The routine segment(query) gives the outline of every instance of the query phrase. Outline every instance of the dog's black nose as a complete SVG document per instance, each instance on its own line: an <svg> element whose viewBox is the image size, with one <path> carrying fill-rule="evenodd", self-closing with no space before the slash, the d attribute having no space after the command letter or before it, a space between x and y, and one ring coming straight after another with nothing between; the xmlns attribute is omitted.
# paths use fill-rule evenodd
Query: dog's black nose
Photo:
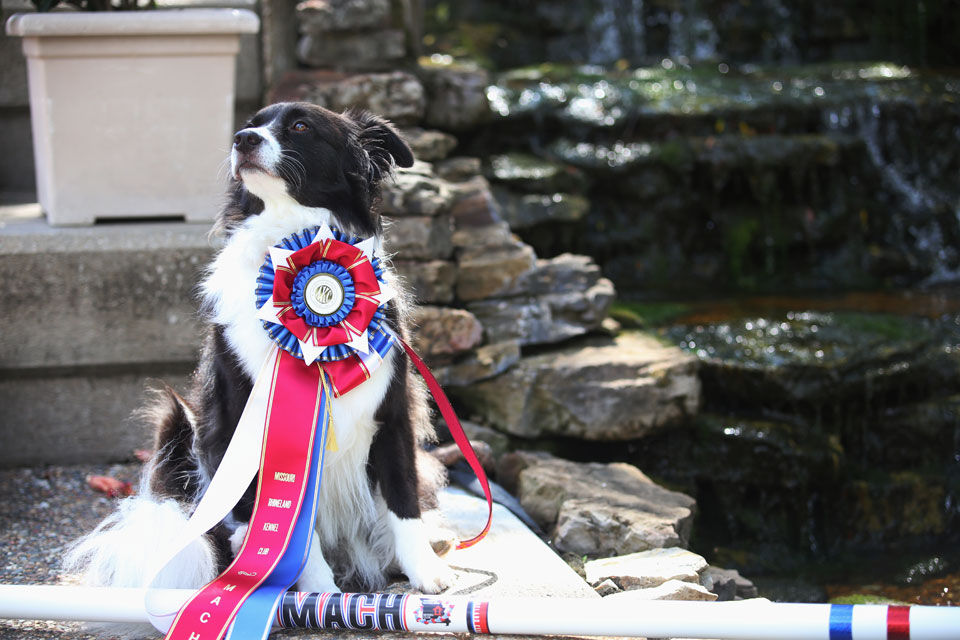
<svg viewBox="0 0 960 640"><path fill-rule="evenodd" d="M263 139L259 134L254 131L248 130L242 130L235 135L234 140L234 146L240 151L249 151L261 143Z"/></svg>

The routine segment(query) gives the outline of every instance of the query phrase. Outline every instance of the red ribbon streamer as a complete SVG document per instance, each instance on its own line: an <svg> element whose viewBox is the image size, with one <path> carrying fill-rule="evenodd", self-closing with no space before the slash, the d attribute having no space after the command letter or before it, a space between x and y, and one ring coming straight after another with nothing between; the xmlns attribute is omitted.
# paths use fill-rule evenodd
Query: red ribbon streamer
<svg viewBox="0 0 960 640"><path fill-rule="evenodd" d="M273 372L255 506L243 544L236 558L220 576L199 591L183 606L166 636L166 640L218 640L226 631L243 603L269 575L286 549L303 501L310 465L321 393L321 368L317 366L305 367L302 361L281 350Z"/></svg>
<svg viewBox="0 0 960 640"><path fill-rule="evenodd" d="M492 513L493 503L489 483L484 470L463 429L450 402L439 384L425 363L404 340L400 339L405 351L424 379L445 421L452 436L464 455L466 460L478 479L484 491L488 508L488 515L486 524L483 530L475 537L459 543L456 548L461 549L472 546L484 538L489 531L492 523Z"/></svg>

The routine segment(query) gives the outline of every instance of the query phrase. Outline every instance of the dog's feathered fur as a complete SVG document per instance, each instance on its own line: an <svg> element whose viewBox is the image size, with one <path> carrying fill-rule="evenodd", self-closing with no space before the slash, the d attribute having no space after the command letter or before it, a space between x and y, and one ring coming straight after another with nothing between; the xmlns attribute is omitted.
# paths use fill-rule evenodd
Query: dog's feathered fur
<svg viewBox="0 0 960 640"><path fill-rule="evenodd" d="M156 568L150 564L168 535L183 525L215 472L240 417L255 376L272 343L255 315L254 283L268 247L293 232L326 223L359 237L381 236L382 225L376 210L380 183L396 166L412 166L413 154L388 122L365 112L334 113L306 103L282 103L262 109L235 138L231 159L233 178L229 201L215 227L227 238L202 283L203 307L211 323L190 394L185 399L166 389L152 412L157 451L145 469L138 495L128 499L90 535L80 540L67 556L67 569L83 573L88 583L115 586L142 586ZM444 471L419 446L433 435L422 387L414 381L402 350L394 348L370 380L333 402L333 420L339 451L328 455L321 490L317 523L310 559L298 585L302 590L381 589L396 568L405 573L415 587L434 593L451 583L451 571L432 551L420 515L434 507ZM233 558L251 515L255 492L255 482L229 516L166 569L156 585L197 588L214 577ZM406 303L402 295L388 304L387 322L398 335L405 337ZM400 288L384 260L393 288Z"/></svg>

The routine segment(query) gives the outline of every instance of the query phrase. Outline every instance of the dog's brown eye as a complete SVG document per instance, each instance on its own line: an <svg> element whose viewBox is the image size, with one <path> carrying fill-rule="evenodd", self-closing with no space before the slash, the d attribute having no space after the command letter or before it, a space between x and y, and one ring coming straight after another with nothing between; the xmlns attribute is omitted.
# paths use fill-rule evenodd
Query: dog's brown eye
<svg viewBox="0 0 960 640"><path fill-rule="evenodd" d="M309 127L305 123L301 121L297 121L291 127L294 131L298 132L302 132L306 131Z"/></svg>

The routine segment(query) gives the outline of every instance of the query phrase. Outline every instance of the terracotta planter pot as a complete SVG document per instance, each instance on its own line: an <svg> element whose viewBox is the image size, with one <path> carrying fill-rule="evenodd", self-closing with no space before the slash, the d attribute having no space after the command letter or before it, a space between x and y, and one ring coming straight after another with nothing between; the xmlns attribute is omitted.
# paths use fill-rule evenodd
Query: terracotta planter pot
<svg viewBox="0 0 960 640"><path fill-rule="evenodd" d="M51 225L89 225L98 219L181 216L188 221L209 221L214 217L223 197L227 176L223 163L232 141L234 110L234 69L240 34L258 31L259 18L250 11L226 9L190 9L140 12L16 14L7 21L7 34L22 37L28 72L32 128L39 199Z"/></svg>

